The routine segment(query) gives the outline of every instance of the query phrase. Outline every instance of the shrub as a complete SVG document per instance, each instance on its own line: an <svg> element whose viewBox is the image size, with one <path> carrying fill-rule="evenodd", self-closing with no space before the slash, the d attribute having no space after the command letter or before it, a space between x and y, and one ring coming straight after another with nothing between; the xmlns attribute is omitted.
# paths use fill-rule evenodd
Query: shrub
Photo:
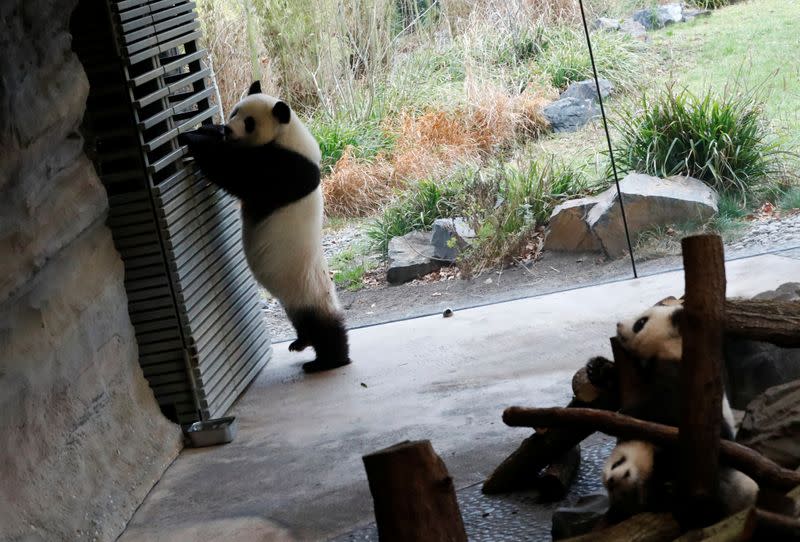
<svg viewBox="0 0 800 542"><path fill-rule="evenodd" d="M329 263L333 275L333 279L337 287L346 289L352 291L356 291L362 288L365 273L371 269L374 264L359 250L349 248L335 255Z"/></svg>
<svg viewBox="0 0 800 542"><path fill-rule="evenodd" d="M563 89L571 83L592 77L593 73L584 34L581 30L573 28L558 28L548 33L545 39L542 53L537 59L537 63L545 73L549 75L554 86ZM643 57L641 53L643 45L622 33L597 32L592 35L592 43L599 76L608 79L619 88L634 88L641 77Z"/></svg>
<svg viewBox="0 0 800 542"><path fill-rule="evenodd" d="M778 203L778 207L782 210L795 210L800 209L800 187L791 187L783 192Z"/></svg>
<svg viewBox="0 0 800 542"><path fill-rule="evenodd" d="M392 140L375 121L351 122L341 119L333 119L323 118L310 121L309 126L312 133L318 141L322 155L322 171L323 175L330 173L335 165L342 157L346 149L350 148L350 155L356 158L370 159L376 156L379 152L391 149Z"/></svg>
<svg viewBox="0 0 800 542"><path fill-rule="evenodd" d="M424 180L412 186L370 223L367 229L367 235L374 247L383 254L387 254L389 241L394 237L404 235L413 231L430 229L437 218L453 216L456 200L459 193L459 186L452 182L437 182L429 180Z"/></svg>
<svg viewBox="0 0 800 542"><path fill-rule="evenodd" d="M724 7L730 5L732 2L732 0L688 0L687 4L700 8L705 9L716 9Z"/></svg>
<svg viewBox="0 0 800 542"><path fill-rule="evenodd" d="M744 201L758 190L761 183L771 174L782 175L782 152L768 132L763 116L762 104L754 93L744 93L716 95L709 92L699 97L686 90L675 92L671 88L654 98L643 96L639 112L628 108L614 124L621 135L615 155L616 161L622 171L637 171L659 176L684 174L703 180L722 194L730 194Z"/></svg>

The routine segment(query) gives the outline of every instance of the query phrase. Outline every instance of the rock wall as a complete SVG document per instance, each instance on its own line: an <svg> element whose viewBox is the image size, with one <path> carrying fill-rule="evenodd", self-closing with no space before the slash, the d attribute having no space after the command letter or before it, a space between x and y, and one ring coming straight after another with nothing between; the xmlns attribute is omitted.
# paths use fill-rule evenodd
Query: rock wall
<svg viewBox="0 0 800 542"><path fill-rule="evenodd" d="M115 540L139 504L181 448L180 430L163 417L137 363L137 349L123 285L124 270L104 221L107 209L106 194L83 150L78 128L85 108L89 82L70 46L69 19L77 0L7 0L0 3L0 436L0 540Z"/></svg>

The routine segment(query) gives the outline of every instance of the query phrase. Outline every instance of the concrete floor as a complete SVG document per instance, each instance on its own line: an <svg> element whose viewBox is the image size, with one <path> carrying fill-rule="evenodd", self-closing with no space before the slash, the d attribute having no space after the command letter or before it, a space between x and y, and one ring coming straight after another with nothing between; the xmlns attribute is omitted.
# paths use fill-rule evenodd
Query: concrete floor
<svg viewBox="0 0 800 542"><path fill-rule="evenodd" d="M304 376L298 366L314 354L289 354L286 343L276 345L274 358L231 411L241 422L237 439L227 446L184 451L165 474L133 518L120 540L325 540L372 521L371 501L360 456L405 439L429 439L446 463L458 489L480 482L530 431L504 427L500 418L502 410L509 405L554 406L565 404L571 396L569 382L575 371L592 355L610 355L608 340L618 319L629 316L668 295L680 295L683 290L683 273L674 272L460 311L450 318L426 317L353 330L350 336L354 364L325 374ZM728 296L748 296L800 278L800 260L778 255L767 255L727 263Z"/></svg>

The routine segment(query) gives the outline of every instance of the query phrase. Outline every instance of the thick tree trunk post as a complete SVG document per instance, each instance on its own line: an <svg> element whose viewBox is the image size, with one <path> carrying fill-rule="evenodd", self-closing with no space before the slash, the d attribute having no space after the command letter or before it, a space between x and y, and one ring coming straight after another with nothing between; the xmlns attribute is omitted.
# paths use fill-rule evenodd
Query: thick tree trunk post
<svg viewBox="0 0 800 542"><path fill-rule="evenodd" d="M563 431L598 431L621 438L643 440L662 446L676 447L679 438L678 430L674 427L641 420L618 413L586 408L538 408L510 407L503 412L503 422L512 427L556 427ZM783 468L754 450L732 441L722 441L720 445L721 460L726 465L743 472L755 480L759 485L789 491L800 484L800 472Z"/></svg>
<svg viewBox="0 0 800 542"><path fill-rule="evenodd" d="M759 341L769 342L782 347L800 347L800 302L794 302L763 300L743 300L731 299L726 302L725 311L725 331L728 335Z"/></svg>
<svg viewBox="0 0 800 542"><path fill-rule="evenodd" d="M677 487L679 508L677 517L685 527L703 527L713 518L718 484L718 469L720 442L722 387L721 370L723 363L723 337L726 282L722 241L718 235L700 235L682 239L685 282L684 316L682 320L683 353L680 374L682 404L679 431L678 457L680 466Z"/></svg>
<svg viewBox="0 0 800 542"><path fill-rule="evenodd" d="M541 473L536 485L543 499L550 502L560 500L566 495L576 475L580 465L581 459L581 453L580 446L576 445L554 462L547 466Z"/></svg>
<svg viewBox="0 0 800 542"><path fill-rule="evenodd" d="M452 480L443 462L433 449L428 440L411 442L406 441L363 457L370 489L373 499L380 542L466 542L467 540Z"/></svg>

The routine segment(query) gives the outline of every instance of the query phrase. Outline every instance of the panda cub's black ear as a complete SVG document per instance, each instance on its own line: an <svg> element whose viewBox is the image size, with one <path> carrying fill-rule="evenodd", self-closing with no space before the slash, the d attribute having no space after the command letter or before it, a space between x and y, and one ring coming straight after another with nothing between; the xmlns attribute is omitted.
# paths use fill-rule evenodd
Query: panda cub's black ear
<svg viewBox="0 0 800 542"><path fill-rule="evenodd" d="M260 84L260 80L255 80L250 86L248 90L248 96L250 95L257 94L261 94L262 92L261 86Z"/></svg>
<svg viewBox="0 0 800 542"><path fill-rule="evenodd" d="M282 124L289 124L291 116L291 112L290 107L286 103L282 101L278 101L273 107L272 113L275 118Z"/></svg>

